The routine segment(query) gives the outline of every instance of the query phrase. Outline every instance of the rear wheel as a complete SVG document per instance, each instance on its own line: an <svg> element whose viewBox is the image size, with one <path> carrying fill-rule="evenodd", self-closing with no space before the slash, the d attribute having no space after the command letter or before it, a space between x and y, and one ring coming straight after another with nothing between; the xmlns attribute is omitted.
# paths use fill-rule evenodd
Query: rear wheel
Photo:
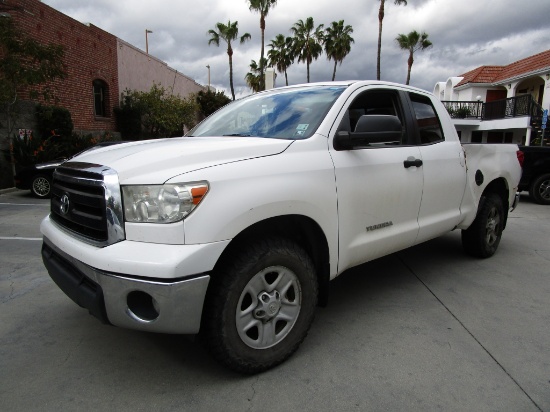
<svg viewBox="0 0 550 412"><path fill-rule="evenodd" d="M535 202L539 204L550 205L550 174L544 174L535 179L533 183L530 188L530 196Z"/></svg>
<svg viewBox="0 0 550 412"><path fill-rule="evenodd" d="M476 218L468 229L462 231L462 244L465 251L474 257L487 258L493 255L497 250L501 237L505 221L505 216L501 198L494 193L490 193L481 197Z"/></svg>
<svg viewBox="0 0 550 412"><path fill-rule="evenodd" d="M32 177L31 188L31 192L35 197L42 198L46 198L50 196L51 186L51 181L49 177L41 174Z"/></svg>
<svg viewBox="0 0 550 412"><path fill-rule="evenodd" d="M307 334L314 317L318 291L317 281L313 264L306 252L294 243L284 239L274 238L248 244L232 260L228 267L215 274L205 304L201 333L214 357L221 363L233 370L243 373L257 373L270 368L282 362L295 352Z"/></svg>

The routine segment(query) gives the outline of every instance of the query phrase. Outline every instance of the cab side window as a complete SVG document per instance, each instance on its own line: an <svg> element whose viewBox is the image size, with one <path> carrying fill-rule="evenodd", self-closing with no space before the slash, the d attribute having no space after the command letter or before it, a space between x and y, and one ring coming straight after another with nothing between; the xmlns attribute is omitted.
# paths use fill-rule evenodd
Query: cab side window
<svg viewBox="0 0 550 412"><path fill-rule="evenodd" d="M420 137L420 144L431 144L444 141L444 136L440 122L435 110L429 98L428 97L413 93L408 93L414 110L414 117Z"/></svg>
<svg viewBox="0 0 550 412"><path fill-rule="evenodd" d="M402 126L401 138L397 141L384 143L381 145L396 145L405 144L406 138L405 123L403 120L402 112L399 103L399 97L397 93L389 91L375 90L363 92L355 98L347 110L338 130L352 132L361 132L361 122L358 120L363 116L380 115L397 116L401 122Z"/></svg>

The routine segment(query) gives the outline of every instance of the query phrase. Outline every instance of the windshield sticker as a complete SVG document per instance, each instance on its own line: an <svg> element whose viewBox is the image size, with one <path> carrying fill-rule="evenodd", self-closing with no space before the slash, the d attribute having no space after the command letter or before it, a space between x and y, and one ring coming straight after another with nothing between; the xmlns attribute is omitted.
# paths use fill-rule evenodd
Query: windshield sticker
<svg viewBox="0 0 550 412"><path fill-rule="evenodd" d="M300 131L304 131L308 129L309 124L299 124L298 126L297 124L296 130Z"/></svg>

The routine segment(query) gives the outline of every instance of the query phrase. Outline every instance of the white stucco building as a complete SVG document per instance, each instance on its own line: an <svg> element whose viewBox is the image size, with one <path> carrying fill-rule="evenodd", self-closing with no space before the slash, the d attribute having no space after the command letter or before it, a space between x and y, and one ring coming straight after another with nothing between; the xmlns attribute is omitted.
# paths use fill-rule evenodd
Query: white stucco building
<svg viewBox="0 0 550 412"><path fill-rule="evenodd" d="M450 77L444 82L435 83L433 92L444 104L449 111L462 142L540 144L542 136L541 122L543 110L550 108L550 49L540 53L504 66L482 66L456 77ZM545 144L549 144L550 133L547 129L544 139Z"/></svg>
<svg viewBox="0 0 550 412"><path fill-rule="evenodd" d="M193 94L202 91L206 91L207 87L199 84L191 78L172 68L162 61L119 38L118 37L117 42L118 76L119 90L121 94L126 90L149 91L154 84L159 85L172 92L173 95L178 95L182 98L186 98L189 94Z"/></svg>

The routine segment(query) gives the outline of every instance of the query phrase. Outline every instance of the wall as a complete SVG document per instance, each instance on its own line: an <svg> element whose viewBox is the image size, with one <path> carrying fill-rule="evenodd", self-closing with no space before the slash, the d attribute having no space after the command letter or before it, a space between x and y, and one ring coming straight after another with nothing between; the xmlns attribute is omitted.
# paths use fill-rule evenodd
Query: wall
<svg viewBox="0 0 550 412"><path fill-rule="evenodd" d="M174 95L178 95L183 98L187 97L191 93L196 93L200 91L206 91L207 87L199 84L190 78L170 67L166 63L118 38L117 43L119 89L120 93L127 90L149 91L154 84L161 85L166 89L171 90Z"/></svg>
<svg viewBox="0 0 550 412"><path fill-rule="evenodd" d="M17 0L17 4L23 7L23 11L10 11L10 14L20 28L29 36L45 44L52 43L63 45L65 52L64 60L68 78L51 82L56 90L57 105L67 108L71 113L75 129L79 129L92 131L115 130L115 121L111 111L118 103L119 90L118 85L116 37L92 25L83 24L36 0ZM108 91L106 102L106 117L96 117L94 112L92 83L94 79L100 79L107 85ZM20 97L24 99L29 97L24 92ZM14 0L9 2L15 4Z"/></svg>

